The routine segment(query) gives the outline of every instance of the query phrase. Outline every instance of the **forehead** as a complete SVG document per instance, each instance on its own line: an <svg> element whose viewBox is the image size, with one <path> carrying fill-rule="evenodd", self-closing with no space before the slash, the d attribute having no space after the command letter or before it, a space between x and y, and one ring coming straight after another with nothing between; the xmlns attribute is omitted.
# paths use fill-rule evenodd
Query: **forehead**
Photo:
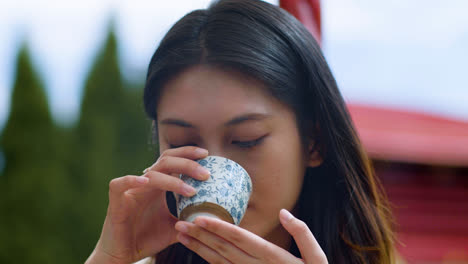
<svg viewBox="0 0 468 264"><path fill-rule="evenodd" d="M261 113L268 114L280 109L278 109L280 103L268 92L266 87L260 82L244 76L238 73L229 71L224 71L206 66L195 66L181 73L167 83L163 88L157 108L158 120L166 118L176 118L195 119L199 116L212 119L226 119L233 116L247 112Z"/></svg>

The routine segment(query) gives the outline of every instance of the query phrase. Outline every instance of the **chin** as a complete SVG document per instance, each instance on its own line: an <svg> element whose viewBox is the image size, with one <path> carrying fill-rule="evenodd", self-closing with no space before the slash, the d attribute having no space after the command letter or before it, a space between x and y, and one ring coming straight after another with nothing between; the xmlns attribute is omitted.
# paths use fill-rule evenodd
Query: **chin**
<svg viewBox="0 0 468 264"><path fill-rule="evenodd" d="M269 227L268 229L269 224L264 221L264 219L255 208L256 207L249 205L246 212L246 213L239 226L242 228L247 230L261 237L265 237L269 232Z"/></svg>
<svg viewBox="0 0 468 264"><path fill-rule="evenodd" d="M255 211L251 204L249 203L245 214L240 223L239 226L250 231L249 226L251 226L252 222L255 218Z"/></svg>

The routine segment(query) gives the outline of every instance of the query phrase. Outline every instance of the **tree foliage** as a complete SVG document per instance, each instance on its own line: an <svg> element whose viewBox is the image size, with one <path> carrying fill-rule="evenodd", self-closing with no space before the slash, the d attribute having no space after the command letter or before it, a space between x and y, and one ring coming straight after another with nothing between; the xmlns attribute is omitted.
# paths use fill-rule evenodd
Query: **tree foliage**
<svg viewBox="0 0 468 264"><path fill-rule="evenodd" d="M123 80L119 65L117 40L112 26L109 33L90 70L85 84L79 119L74 126L65 128L55 124L52 118L43 84L34 68L26 44L21 48L18 55L15 78L11 101L11 111L4 129L0 135L0 147L4 153L5 165L0 180L2 191L0 195L0 263L83 263L94 247L99 237L108 204L108 184L111 179L129 174L138 175L153 162L155 150L149 143L150 135L150 121L146 119L142 104L142 84L131 84Z"/></svg>
<svg viewBox="0 0 468 264"><path fill-rule="evenodd" d="M67 189L71 188L62 157L60 155L60 139L62 135L52 120L43 84L33 66L27 46L23 45L18 54L17 61L16 73L11 101L11 109L9 117L1 136L0 142L5 158L5 167L0 179L2 188L0 230L0 263L30 262L39 263L51 263L57 256L66 259L68 249L63 245L61 233L64 227L64 217L58 212L63 212L67 206Z"/></svg>

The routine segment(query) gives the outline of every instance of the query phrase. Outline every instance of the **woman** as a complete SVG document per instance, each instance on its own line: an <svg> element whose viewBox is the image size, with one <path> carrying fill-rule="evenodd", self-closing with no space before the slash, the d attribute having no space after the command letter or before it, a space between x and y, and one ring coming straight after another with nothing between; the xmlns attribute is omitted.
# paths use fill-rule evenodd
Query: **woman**
<svg viewBox="0 0 468 264"><path fill-rule="evenodd" d="M361 145L335 81L317 43L305 28L293 17L279 8L261 1L251 0L222 0L212 4L208 9L193 11L176 23L165 36L152 58L148 71L144 97L146 112L154 122L155 136L159 142L161 157L141 176L126 176L110 181L110 203L101 236L87 263L130 263L153 255L158 263L301 263L394 263L393 239L386 202L369 161ZM208 155L219 155L235 160L247 170L253 181L253 192L246 214L239 227L224 222L202 217L197 218L194 223L179 221L170 213L166 204L166 191L188 196L194 195L194 190L180 181L176 176L181 173L203 181L209 175L194 161Z"/></svg>

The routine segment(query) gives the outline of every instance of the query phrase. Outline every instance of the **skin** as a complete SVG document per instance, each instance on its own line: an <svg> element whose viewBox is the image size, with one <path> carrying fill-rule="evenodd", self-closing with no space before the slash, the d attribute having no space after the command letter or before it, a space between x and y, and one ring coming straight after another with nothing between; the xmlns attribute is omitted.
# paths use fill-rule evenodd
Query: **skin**
<svg viewBox="0 0 468 264"><path fill-rule="evenodd" d="M161 156L147 171L143 176L127 176L115 179L110 184L110 203L100 240L88 262L99 259L103 263L128 263L156 253L173 243L180 242L211 263L327 263L325 255L306 225L289 213L296 205L301 188L306 167L319 165L321 160L318 154L303 146L292 110L269 94L266 88L260 83L232 72L223 71L205 66L195 66L183 72L164 86L157 108L158 132ZM247 211L240 225L236 226L222 221L204 217L197 218L194 223L178 221L169 212L165 203L164 191L172 191L189 197L194 192L175 176L182 173L201 180L207 179L208 175L194 160L209 155L226 157L237 162L247 170L252 180L253 190ZM297 259L286 250L290 245L294 238L304 259Z"/></svg>

